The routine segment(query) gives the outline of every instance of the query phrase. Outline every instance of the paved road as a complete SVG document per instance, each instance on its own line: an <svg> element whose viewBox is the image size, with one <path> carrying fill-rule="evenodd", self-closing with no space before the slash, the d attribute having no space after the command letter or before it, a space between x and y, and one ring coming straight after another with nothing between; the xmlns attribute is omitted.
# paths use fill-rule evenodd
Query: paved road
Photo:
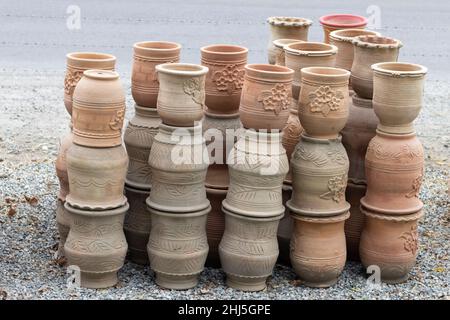
<svg viewBox="0 0 450 320"><path fill-rule="evenodd" d="M449 52L450 48L450 1L443 0L427 3L421 0L395 1L353 0L345 2L341 0L323 1L275 0L183 0L156 1L134 0L125 1L111 0L64 0L16 1L0 0L0 66L4 68L21 68L63 70L65 63L65 53L78 50L110 52L118 57L118 70L123 73L130 73L132 44L138 41L159 39L177 41L183 44L182 60L188 62L199 62L199 46L214 43L235 43L244 45L250 48L249 62L264 62L266 58L266 47L268 40L268 26L264 23L267 17L273 15L286 15L308 17L314 21L309 39L318 41L322 40L322 31L318 19L321 15L336 12L347 12L370 16L366 9L374 4L380 9L381 27L379 31L386 35L398 38L404 43L400 60L424 64L430 68L429 79L440 80L450 80ZM70 30L66 25L69 16L66 12L69 5L77 5L81 10L81 30Z"/></svg>

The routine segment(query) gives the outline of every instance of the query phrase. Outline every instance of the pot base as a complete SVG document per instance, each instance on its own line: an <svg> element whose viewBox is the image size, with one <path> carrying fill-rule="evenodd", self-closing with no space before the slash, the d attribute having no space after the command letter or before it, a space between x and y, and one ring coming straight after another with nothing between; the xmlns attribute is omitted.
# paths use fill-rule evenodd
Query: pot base
<svg viewBox="0 0 450 320"><path fill-rule="evenodd" d="M199 274L189 275L172 275L164 273L155 272L156 277L155 281L157 285L163 288L177 290L185 290L193 288L198 285L198 278Z"/></svg>
<svg viewBox="0 0 450 320"><path fill-rule="evenodd" d="M81 287L94 289L98 289L112 287L118 283L117 271L110 272L104 273L95 273L85 272L81 271Z"/></svg>
<svg viewBox="0 0 450 320"><path fill-rule="evenodd" d="M227 286L237 290L252 292L265 290L264 289L267 287L266 282L267 277L244 277L227 273L227 277L226 282Z"/></svg>

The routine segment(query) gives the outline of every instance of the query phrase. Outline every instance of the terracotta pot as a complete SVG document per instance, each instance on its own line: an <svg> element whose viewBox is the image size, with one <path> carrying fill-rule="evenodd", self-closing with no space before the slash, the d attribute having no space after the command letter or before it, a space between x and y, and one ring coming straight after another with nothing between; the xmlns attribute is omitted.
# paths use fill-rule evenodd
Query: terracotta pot
<svg viewBox="0 0 450 320"><path fill-rule="evenodd" d="M229 163L230 184L226 198L222 204L225 209L234 213L261 218L277 216L284 213L284 208L282 204L282 185L289 168L287 157L284 149L281 144L281 133L264 133L247 130L245 134L240 137L230 154Z"/></svg>
<svg viewBox="0 0 450 320"><path fill-rule="evenodd" d="M73 112L72 116L74 137L73 142L79 145L90 147L111 147L120 145L122 142L122 130L125 113L125 98L124 91L118 73L112 71L90 70L86 70L83 77L78 83L73 94Z"/></svg>
<svg viewBox="0 0 450 320"><path fill-rule="evenodd" d="M151 218L146 206L146 199L149 194L149 190L136 189L126 185L125 188L125 194L129 203L129 208L125 216L124 227L124 231L128 245L128 258L133 262L138 264L145 265L149 263L146 247L148 242L151 226Z"/></svg>
<svg viewBox="0 0 450 320"><path fill-rule="evenodd" d="M181 47L178 43L162 41L147 41L143 42L139 42L134 44L133 64L131 82L131 90L133 98L137 105L144 107L156 107L158 94L159 85L156 73L155 66L164 63L174 63L179 62Z"/></svg>
<svg viewBox="0 0 450 320"><path fill-rule="evenodd" d="M81 273L81 286L88 288L104 288L113 286L118 282L117 273L119 269L123 266L127 250L127 244L123 230L124 213L128 210L128 203L117 209L97 211L75 209L66 203L65 208L70 214L72 218L70 231L65 244L64 249L69 265L79 266Z"/></svg>
<svg viewBox="0 0 450 320"><path fill-rule="evenodd" d="M309 28L312 24L312 21L308 19L295 17L281 17L269 17L267 20L270 26L270 38L268 46L268 60L269 64L275 64L276 62L277 50L273 43L274 40L283 39L295 39L300 40L307 41Z"/></svg>
<svg viewBox="0 0 450 320"><path fill-rule="evenodd" d="M316 42L300 42L292 43L284 46L285 54L285 65L295 71L292 87L293 99L298 100L299 98L300 90L302 79L301 69L309 67L334 67L336 58L337 47L332 45Z"/></svg>
<svg viewBox="0 0 450 320"><path fill-rule="evenodd" d="M409 273L415 264L419 247L418 220L424 215L421 210L413 214L401 216L396 216L381 214L376 214L361 208L366 216L366 222L361 236L360 249L361 262L365 268L372 265L379 266L381 273L381 281L392 284L404 282L408 279Z"/></svg>
<svg viewBox="0 0 450 320"><path fill-rule="evenodd" d="M157 109L163 123L168 125L184 127L190 127L195 125L195 121L201 120L203 113L203 109L205 106L205 77L209 69L204 66L194 64L178 63L167 63L156 66L160 86L158 96L157 105Z"/></svg>
<svg viewBox="0 0 450 320"><path fill-rule="evenodd" d="M392 62L397 60L402 43L398 40L391 38L379 36L368 36L357 36L352 41L354 48L354 57L351 69L351 81L353 89L359 97L367 99L372 99L373 93L373 73L370 65L380 62Z"/></svg>
<svg viewBox="0 0 450 320"><path fill-rule="evenodd" d="M348 83L350 72L343 69L323 67L310 67L302 69L302 88L300 93L299 106L299 117L301 124L308 135L318 138L327 139L334 139L345 126L349 115L349 96Z"/></svg>
<svg viewBox="0 0 450 320"><path fill-rule="evenodd" d="M423 204L418 197L423 177L424 161L424 153L422 145L414 133L401 135L394 135L381 132L377 130L377 135L371 140L367 149L365 168L368 188L365 197L361 199L361 204L371 211L393 215L411 214L417 212L422 209Z"/></svg>
<svg viewBox="0 0 450 320"><path fill-rule="evenodd" d="M148 163L148 160L154 137L156 136L161 120L159 117L155 108L147 108L135 105L135 115L129 122L126 128L124 136L124 143L128 154L129 160L128 170L126 179L126 183L130 186L141 189L151 189L151 169Z"/></svg>
<svg viewBox="0 0 450 320"><path fill-rule="evenodd" d="M372 65L374 77L374 89L373 104L375 113L380 120L378 130L389 133L401 134L414 132L413 122L418 115L422 107L425 76L427 72L427 68L417 64L384 62Z"/></svg>
<svg viewBox="0 0 450 320"><path fill-rule="evenodd" d="M156 273L156 283L163 288L182 290L192 288L197 285L199 274L203 271L208 252L208 245L206 233L206 228L207 215L211 208L209 207L198 212L177 214L172 212L162 212L149 208L151 215L152 223L149 241L147 247L151 269Z"/></svg>
<svg viewBox="0 0 450 320"><path fill-rule="evenodd" d="M278 242L279 248L279 253L278 262L282 264L287 266L291 266L290 259L290 241L293 230L293 220L290 215L289 208L285 207L285 213L282 219L280 220L277 235ZM283 206L285 206L286 202L291 198L292 194L292 186L284 184L283 183L282 192Z"/></svg>
<svg viewBox="0 0 450 320"><path fill-rule="evenodd" d="M209 207L209 202L206 197L205 182L206 173L208 166L208 158L204 140L202 136L201 126L182 128L173 127L161 124L158 134L155 136L149 158L149 164L152 170L152 187L149 198L147 200L147 205L153 209L169 212L178 212L182 213L200 211Z"/></svg>
<svg viewBox="0 0 450 320"><path fill-rule="evenodd" d="M223 269L227 276L227 286L244 291L258 291L266 289L266 279L271 276L279 253L278 245L276 236L279 222L283 215L267 218L255 218L234 214L224 208L225 218L225 231L219 246L220 261Z"/></svg>
<svg viewBox="0 0 450 320"><path fill-rule="evenodd" d="M225 226L225 217L221 209L222 202L225 198L227 193L227 189L220 189L206 188L207 197L211 204L211 212L209 212L207 220L206 229L209 249L208 256L206 262L206 266L215 268L219 268L221 267L219 255L219 244L222 238L224 232Z"/></svg>
<svg viewBox="0 0 450 320"><path fill-rule="evenodd" d="M64 257L65 255L64 251L64 247L68 234L70 230L70 216L66 209L64 207L64 202L59 199L57 199L56 214L56 219L59 236L58 251L57 255L59 256L57 257Z"/></svg>
<svg viewBox="0 0 450 320"><path fill-rule="evenodd" d="M67 150L72 146L73 142L73 134L71 130L70 132L61 139L59 148L58 155L55 162L56 174L58 178L60 187L58 198L63 202L65 202L66 197L69 192L69 182L67 172L67 167L66 158Z"/></svg>
<svg viewBox="0 0 450 320"><path fill-rule="evenodd" d="M301 134L303 131L298 115L298 109L296 101L292 100L289 117L282 132L283 133L282 138L282 144L286 152L287 157L290 164L291 157L295 147L299 141ZM292 180L291 173L290 169L285 179L285 183L291 184Z"/></svg>
<svg viewBox="0 0 450 320"><path fill-rule="evenodd" d="M275 129L282 130L286 122L289 115L289 109L291 102L292 92L292 82L294 71L288 68L281 66L276 66L265 64L250 64L245 67L246 72L245 74L244 83L239 110L240 118L244 128L258 130L262 129L273 130Z"/></svg>
<svg viewBox="0 0 450 320"><path fill-rule="evenodd" d="M349 260L358 261L360 260L359 253L359 247L361 234L364 224L365 219L363 214L360 209L360 199L365 196L366 190L366 184L353 184L349 178L346 190L346 200L351 204L350 211L350 218L345 221L345 231L347 251L347 255Z"/></svg>
<svg viewBox="0 0 450 320"><path fill-rule="evenodd" d="M237 116L238 112L245 71L244 67L247 63L247 59L248 49L244 47L234 45L218 44L206 46L201 48L201 64L209 68L209 71L206 77L206 82L205 87L206 97L205 101L207 108L205 113L214 114L232 114Z"/></svg>
<svg viewBox="0 0 450 320"><path fill-rule="evenodd" d="M113 209L125 205L127 200L123 193L125 179L128 163L128 158L124 147L120 146L111 148L92 148L80 146L73 144L67 152L67 162L70 192L65 199L71 206L83 209L98 210Z"/></svg>
<svg viewBox="0 0 450 320"><path fill-rule="evenodd" d="M368 22L367 18L361 16L350 14L331 14L329 15L322 16L319 20L323 28L324 34L324 42L329 44L330 40L330 32L337 30L346 29L354 29L358 28L363 29L365 28Z"/></svg>
<svg viewBox="0 0 450 320"><path fill-rule="evenodd" d="M316 218L296 215L296 214L291 215L294 221L294 230L291 240L291 249L290 257L293 269L304 285L311 287L317 287L322 288L331 286L337 282L339 276L342 272L346 261L346 249L344 229L344 223L350 214L346 212L337 216Z"/></svg>
<svg viewBox="0 0 450 320"><path fill-rule="evenodd" d="M69 114L72 114L72 98L75 87L83 75L83 72L89 69L108 70L114 71L116 59L113 55L103 53L89 52L74 52L66 55L67 63L67 67L64 82L64 102L66 109Z"/></svg>
<svg viewBox="0 0 450 320"><path fill-rule="evenodd" d="M333 139L317 139L302 134L301 139L295 149L291 160L291 164L293 180L292 187L293 187L292 198L286 203L290 210L294 213L307 216L335 216L347 212L351 206L347 203L345 197L345 193L349 163L347 155L344 148L341 143L341 138Z"/></svg>
<svg viewBox="0 0 450 320"><path fill-rule="evenodd" d="M274 47L273 51L275 54L275 63L276 65L285 66L285 57L284 46L291 43L298 42L303 42L303 41L296 39L278 39L273 41L273 47Z"/></svg>

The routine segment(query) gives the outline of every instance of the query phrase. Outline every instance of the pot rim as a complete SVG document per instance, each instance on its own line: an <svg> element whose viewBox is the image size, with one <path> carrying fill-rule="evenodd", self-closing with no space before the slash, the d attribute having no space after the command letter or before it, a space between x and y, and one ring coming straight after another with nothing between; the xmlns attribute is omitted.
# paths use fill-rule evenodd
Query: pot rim
<svg viewBox="0 0 450 320"><path fill-rule="evenodd" d="M337 53L338 49L335 45L323 43L321 42L311 42L306 41L302 42L297 42L285 45L284 48L285 52L290 53L288 54L303 56L326 56L333 55ZM311 50L311 48L308 49L310 50L306 50L291 48L295 45L299 45L301 46L306 45L310 45L324 48L328 48L329 49L319 50Z"/></svg>
<svg viewBox="0 0 450 320"><path fill-rule="evenodd" d="M216 195L226 195L228 191L228 187L226 188L220 189L212 187L210 187L205 184L206 193L208 194L208 193Z"/></svg>
<svg viewBox="0 0 450 320"><path fill-rule="evenodd" d="M284 66L275 65L267 64L248 64L246 65L245 66L245 70L263 74L266 75L282 74L283 75L292 75L294 74L294 70Z"/></svg>
<svg viewBox="0 0 450 320"><path fill-rule="evenodd" d="M273 16L267 18L267 22L271 25L276 26L299 27L308 27L312 25L312 20L305 18L298 17L280 16Z"/></svg>
<svg viewBox="0 0 450 320"><path fill-rule="evenodd" d="M244 214L236 213L229 210L223 207L223 205L222 204L221 209L225 215L229 215L235 217L245 220L248 220L258 222L268 222L273 221L280 220L284 217L285 213L284 212L278 215L274 216L261 216L263 217L257 216L251 216Z"/></svg>
<svg viewBox="0 0 450 320"><path fill-rule="evenodd" d="M335 30L331 32L330 33L329 37L334 40L351 43L354 38L358 36L369 35L381 36L381 33L380 33L376 31L361 29L341 29L339 30ZM361 33L353 36L350 36L342 35L346 33L351 33L352 32L356 32Z"/></svg>
<svg viewBox="0 0 450 320"><path fill-rule="evenodd" d="M179 50L182 48L181 44L175 42L165 41L139 41L141 42L134 43L133 47L134 49L138 49L146 51L165 52L169 52ZM156 44L163 45L167 45L172 47L163 48L151 47L143 46L146 45L158 45Z"/></svg>
<svg viewBox="0 0 450 320"><path fill-rule="evenodd" d="M278 48L282 48L283 49L285 45L296 42L304 42L306 41L296 39L284 38L280 39L277 39L272 42L274 46Z"/></svg>
<svg viewBox="0 0 450 320"><path fill-rule="evenodd" d="M397 222L407 222L421 219L424 215L423 209L419 209L418 211L408 214L400 215L392 215L384 213L378 213L371 210L362 205L360 205L360 210L364 215L375 219L382 220Z"/></svg>
<svg viewBox="0 0 450 320"><path fill-rule="evenodd" d="M95 209L79 209L72 206L67 202L65 202L64 206L66 210L67 210L71 213L74 213L80 215L92 217L109 216L117 215L122 214L129 210L129 203L127 202L123 205L117 208L99 210Z"/></svg>
<svg viewBox="0 0 450 320"><path fill-rule="evenodd" d="M318 144L324 144L339 143L339 145L342 141L342 134L341 136L340 132L336 138L317 138L309 135L305 132L302 132L300 136L300 139L311 143Z"/></svg>
<svg viewBox="0 0 450 320"><path fill-rule="evenodd" d="M320 16L319 21L322 25L341 28L346 28L359 27L366 26L368 22L367 18L362 16L351 14L327 14L329 15ZM345 20L353 19L354 21L355 22L346 23L340 22L331 22L329 21L333 19L347 19Z"/></svg>
<svg viewBox="0 0 450 320"><path fill-rule="evenodd" d="M197 217L206 215L210 212L212 208L210 204L207 208L198 211L192 212L166 212L152 208L147 205L147 211L151 213L152 214L154 214L166 217L179 218L184 218Z"/></svg>
<svg viewBox="0 0 450 320"><path fill-rule="evenodd" d="M82 61L91 62L95 62L99 61L104 62L115 61L116 57L113 55L107 53L93 52L72 52L67 54L66 53L66 58L69 60L81 62ZM90 56L88 57L81 57L83 56Z"/></svg>
<svg viewBox="0 0 450 320"><path fill-rule="evenodd" d="M302 215L297 213L291 212L290 215L293 219L302 221L307 222L323 224L324 223L336 223L341 222L347 220L350 216L350 211L348 210L343 213L333 216L316 216L318 217Z"/></svg>
<svg viewBox="0 0 450 320"><path fill-rule="evenodd" d="M209 70L209 68L205 66L197 64L185 63L165 63L154 66L158 73L159 72L167 74L175 75L188 76L201 76L207 74ZM192 69L190 70L182 70L185 69Z"/></svg>
<svg viewBox="0 0 450 320"><path fill-rule="evenodd" d="M248 48L242 46L231 44L213 44L205 46L204 46L200 48L200 51L206 53L211 54L230 55L234 55L248 53ZM227 51L213 50L213 48L217 48L218 47L226 47L232 49L237 49L234 51Z"/></svg>
<svg viewBox="0 0 450 320"><path fill-rule="evenodd" d="M371 68L374 72L374 73L386 75L394 77L420 77L426 74L428 70L427 67L417 64L405 62L379 62L381 63L371 64ZM405 67L410 67L415 70L404 70Z"/></svg>
<svg viewBox="0 0 450 320"><path fill-rule="evenodd" d="M398 49L402 47L403 45L401 41L397 39L389 37L372 35L361 35L363 36L358 36L353 38L352 41L353 45L357 46L358 47L375 48L384 49ZM368 40L377 40L377 41L381 40L387 42L391 42L389 43L375 43Z"/></svg>
<svg viewBox="0 0 450 320"><path fill-rule="evenodd" d="M342 77L350 77L350 71L341 68L329 67L306 67L301 69L302 78L304 74L312 76L320 76L331 80L332 79L338 79ZM332 71L337 73L332 74L324 72L326 71Z"/></svg>
<svg viewBox="0 0 450 320"><path fill-rule="evenodd" d="M117 72L109 70L93 69L88 69L83 72L83 76L87 77L88 78L99 80L112 80L119 79L119 75Z"/></svg>

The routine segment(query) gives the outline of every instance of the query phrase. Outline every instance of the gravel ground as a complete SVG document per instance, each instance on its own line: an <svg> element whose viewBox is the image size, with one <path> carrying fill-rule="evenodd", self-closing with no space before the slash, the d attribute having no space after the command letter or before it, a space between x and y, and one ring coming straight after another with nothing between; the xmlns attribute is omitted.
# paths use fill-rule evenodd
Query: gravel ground
<svg viewBox="0 0 450 320"><path fill-rule="evenodd" d="M65 268L54 259L58 238L55 220L56 197L58 185L54 170L59 138L66 131L69 118L63 106L62 95L63 72L41 72L30 70L3 69L0 75L0 204L0 298L17 299L245 299L450 299L449 281L450 277L449 249L450 243L450 221L448 185L449 175L450 116L447 109L450 97L449 82L431 81L427 83L424 109L416 122L417 132L425 148L427 166L421 196L425 204L425 216L419 227L421 242L417 263L408 282L397 285L383 285L378 289L370 289L366 284L366 279L360 264L348 262L337 284L330 289L311 289L300 285L291 269L281 266L277 266L266 290L258 293L245 293L228 288L224 284L224 273L220 270L207 268L203 273L198 288L180 292L161 289L154 284L154 276L150 269L127 262L119 274L120 282L115 288L100 290L78 289L67 290ZM121 74L127 93L128 119L132 112L129 74Z"/></svg>

